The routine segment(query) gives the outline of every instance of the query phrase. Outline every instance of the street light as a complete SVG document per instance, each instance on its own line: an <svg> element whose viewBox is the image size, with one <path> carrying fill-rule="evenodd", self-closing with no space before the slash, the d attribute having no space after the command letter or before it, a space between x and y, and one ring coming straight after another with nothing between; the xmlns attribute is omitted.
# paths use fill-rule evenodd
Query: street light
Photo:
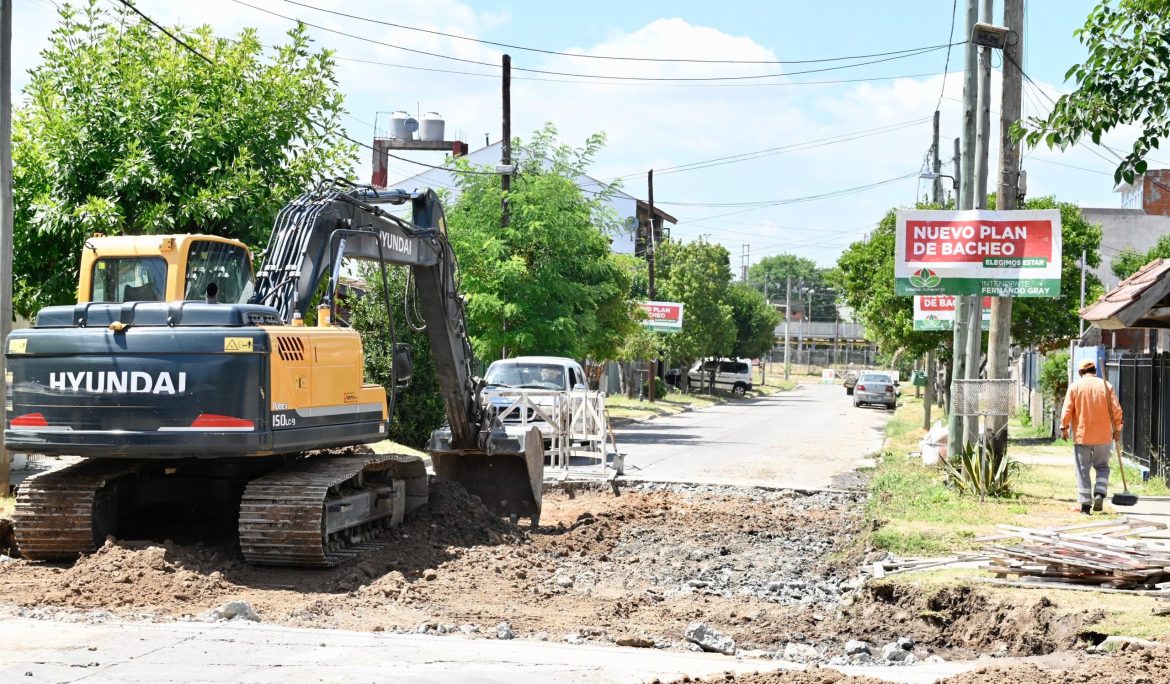
<svg viewBox="0 0 1170 684"><path fill-rule="evenodd" d="M953 187L957 189L958 185L958 181L953 176L945 174L937 173L930 171L924 171L919 174L919 179L932 180L936 180L942 178L948 178L953 182Z"/></svg>

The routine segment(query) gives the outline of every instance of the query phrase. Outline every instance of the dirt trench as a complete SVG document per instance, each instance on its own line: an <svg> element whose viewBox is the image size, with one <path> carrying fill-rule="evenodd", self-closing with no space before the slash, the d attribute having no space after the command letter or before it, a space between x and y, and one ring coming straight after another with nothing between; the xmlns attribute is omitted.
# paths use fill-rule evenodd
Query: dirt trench
<svg viewBox="0 0 1170 684"><path fill-rule="evenodd" d="M734 639L739 650L781 654L790 642L813 647L822 661L840 654L846 640L862 639L876 646L909 636L919 656L972 657L981 653L1028 655L1072 648L1082 642L1097 614L1056 605L1041 597L1026 605L1006 605L975 589L959 587L924 591L907 584L875 584L855 596L848 583L855 575L861 546L854 542L864 526L859 495L834 493L805 494L710 486L646 485L623 488L616 497L607 489L549 492L539 529L520 528L496 517L457 484L435 480L430 501L419 515L388 535L383 546L331 571L257 567L243 563L234 547L114 540L69 566L13 561L0 563L0 584L11 613L51 619L192 619L229 600L247 600L264 621L294 626L380 631L493 635L501 622L522 638L619 643L678 649L691 647L682 636L690 623L702 622Z"/></svg>

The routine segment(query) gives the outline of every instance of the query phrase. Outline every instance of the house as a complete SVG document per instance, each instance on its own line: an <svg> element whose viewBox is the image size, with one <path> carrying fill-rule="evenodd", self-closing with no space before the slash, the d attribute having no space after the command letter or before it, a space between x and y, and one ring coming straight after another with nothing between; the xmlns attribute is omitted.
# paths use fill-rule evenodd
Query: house
<svg viewBox="0 0 1170 684"><path fill-rule="evenodd" d="M624 227L620 234L610 236L612 252L644 256L650 233L650 209L648 203L619 190L612 194L608 202ZM388 185L392 189L412 190L423 187L430 187L437 190L444 189L450 194L449 202L458 196L459 190L454 171L443 168L430 168L414 176ZM497 142L464 155L473 165L493 167L501 160L501 143ZM653 226L655 241L659 241L670 235L663 223L675 224L678 220L655 206ZM585 192L597 193L604 188L603 182L588 176L583 176L577 180L579 187Z"/></svg>
<svg viewBox="0 0 1170 684"><path fill-rule="evenodd" d="M1115 189L1121 196L1121 208L1082 208L1082 215L1089 223L1101 225L1102 232L1101 266L1089 270L1099 278L1106 291L1112 290L1120 281L1112 272L1112 259L1128 248L1143 254L1153 247L1161 236L1170 235L1170 169L1149 170L1145 175L1135 178L1134 183L1120 185Z"/></svg>

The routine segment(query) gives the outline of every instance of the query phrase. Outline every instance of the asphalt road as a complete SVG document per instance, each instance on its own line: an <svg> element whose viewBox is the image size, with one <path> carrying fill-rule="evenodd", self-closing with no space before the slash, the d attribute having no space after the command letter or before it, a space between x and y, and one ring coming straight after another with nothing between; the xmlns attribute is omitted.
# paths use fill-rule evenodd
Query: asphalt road
<svg viewBox="0 0 1170 684"><path fill-rule="evenodd" d="M801 489L853 488L858 482L855 470L880 448L889 412L880 408L855 408L840 385L803 385L794 390L756 399L736 400L704 409L655 418L615 429L620 452L625 453L625 474L628 479L670 482L685 482Z"/></svg>
<svg viewBox="0 0 1170 684"><path fill-rule="evenodd" d="M155 684L211 682L228 683L375 682L525 684L634 684L659 678L666 682L686 675L708 677L732 670L738 673L802 667L794 663L703 654L545 642L345 632L340 630L293 628L243 622L214 623L130 623L87 624L10 618L0 620L0 682L139 682ZM989 663L968 661L898 667L847 667L840 670L907 684L923 684Z"/></svg>

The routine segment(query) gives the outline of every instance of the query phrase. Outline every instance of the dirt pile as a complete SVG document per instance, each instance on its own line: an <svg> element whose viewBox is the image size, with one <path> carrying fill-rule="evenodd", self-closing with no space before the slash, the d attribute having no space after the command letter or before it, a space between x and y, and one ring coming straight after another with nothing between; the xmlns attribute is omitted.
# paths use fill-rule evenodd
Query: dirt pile
<svg viewBox="0 0 1170 684"><path fill-rule="evenodd" d="M1158 648L1124 652L1117 655L1078 658L1076 663L1056 668L1041 668L1034 665L1020 665L982 668L947 679L946 684L997 684L1010 681L1014 684L1050 684L1057 681L1066 684L1104 684L1108 683L1143 684L1159 684L1170 681L1170 647Z"/></svg>
<svg viewBox="0 0 1170 684"><path fill-rule="evenodd" d="M1103 617L1102 611L1059 605L1041 593L1026 601L997 599L973 586L947 586L924 590L911 583L875 583L867 587L860 602L847 612L844 621L852 633L871 642L887 642L903 637L912 638L918 646L950 656L972 657L978 653L1018 656L1042 655L1084 646L1092 640L1093 635L1089 627Z"/></svg>
<svg viewBox="0 0 1170 684"><path fill-rule="evenodd" d="M247 600L265 622L365 630L488 633L503 621L521 637L632 643L644 646L687 648L682 634L689 622L702 621L735 639L740 649L782 650L787 642L814 638L818 624L830 620L850 564L826 559L843 548L859 525L856 502L849 495L814 495L721 488L656 487L624 489L617 498L609 491L552 492L545 497L544 526L524 531L492 515L455 483L432 481L431 501L416 517L386 536L380 548L363 551L355 561L326 571L252 567L243 563L234 549L142 542L113 542L68 568L25 562L5 563L0 570L8 601L25 606L154 613L160 619L198 615L228 600Z"/></svg>
<svg viewBox="0 0 1170 684"><path fill-rule="evenodd" d="M884 681L866 677L856 677L845 675L835 670L813 667L807 670L784 670L750 673L739 675L730 674L714 677L693 678L687 677L670 683L672 684L717 684L721 683L738 684L884 684ZM654 684L663 684L658 680L654 680Z"/></svg>

